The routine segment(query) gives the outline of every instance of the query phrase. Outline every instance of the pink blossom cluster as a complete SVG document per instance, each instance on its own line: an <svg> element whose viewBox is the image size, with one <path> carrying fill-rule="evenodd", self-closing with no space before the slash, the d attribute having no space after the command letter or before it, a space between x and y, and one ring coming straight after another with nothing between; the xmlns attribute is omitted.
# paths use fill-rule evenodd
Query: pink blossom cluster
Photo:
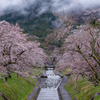
<svg viewBox="0 0 100 100"><path fill-rule="evenodd" d="M75 72L73 73L85 75L90 77L91 75L91 78L93 74L98 73L96 74L100 75L100 29L98 27L94 27L88 24L84 25L83 25L76 27L78 28L73 30L73 34L71 34L66 38L64 43L61 49L60 47L60 50L64 50L61 52L63 52L61 56L60 55L59 60L58 65L60 69L70 68ZM58 54L54 55L57 56L57 55ZM66 32L68 32L67 30Z"/></svg>
<svg viewBox="0 0 100 100"><path fill-rule="evenodd" d="M43 49L39 48L40 43L39 43L36 41L32 42L34 41L29 41L27 40L27 36L22 33L23 30L22 30L17 23L14 27L14 25L9 23L5 21L1 21L0 24L0 72L13 71L13 72L16 71L27 71L25 70L31 67L43 67L46 56L46 54L45 54Z"/></svg>

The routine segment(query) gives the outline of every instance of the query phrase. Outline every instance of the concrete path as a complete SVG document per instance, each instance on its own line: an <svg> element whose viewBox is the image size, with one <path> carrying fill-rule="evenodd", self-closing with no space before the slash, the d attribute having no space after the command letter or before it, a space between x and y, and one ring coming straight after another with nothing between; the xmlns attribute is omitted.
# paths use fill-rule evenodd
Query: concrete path
<svg viewBox="0 0 100 100"><path fill-rule="evenodd" d="M57 89L52 89L54 88L50 89L52 88L42 88L38 97L37 100L59 100L58 92Z"/></svg>
<svg viewBox="0 0 100 100"><path fill-rule="evenodd" d="M59 100L58 90L58 86L59 86L62 79L57 75L55 75L53 69L49 69L51 70L47 70L46 73L46 74L48 78L43 78L45 79L42 78L40 79L39 84L41 89L39 94L37 98L37 100Z"/></svg>

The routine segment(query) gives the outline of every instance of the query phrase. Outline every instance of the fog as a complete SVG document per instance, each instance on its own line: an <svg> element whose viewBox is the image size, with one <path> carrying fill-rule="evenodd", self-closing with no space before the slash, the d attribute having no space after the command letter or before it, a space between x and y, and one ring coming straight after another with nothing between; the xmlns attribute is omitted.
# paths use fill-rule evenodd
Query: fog
<svg viewBox="0 0 100 100"><path fill-rule="evenodd" d="M38 15L39 15L49 10L53 12L60 12L64 10L64 11L77 10L81 10L79 9L83 10L88 7L90 7L100 4L100 0L0 0L0 12L2 15L5 11L9 10L10 11L19 11L24 14L26 14L29 12L25 10L30 7L32 4L32 8L34 8L31 10L36 10L38 11Z"/></svg>

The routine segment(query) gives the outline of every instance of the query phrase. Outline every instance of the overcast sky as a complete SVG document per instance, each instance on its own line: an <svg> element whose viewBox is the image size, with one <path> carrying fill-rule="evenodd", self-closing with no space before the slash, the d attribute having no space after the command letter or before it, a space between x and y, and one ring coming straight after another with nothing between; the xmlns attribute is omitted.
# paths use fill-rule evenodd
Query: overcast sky
<svg viewBox="0 0 100 100"><path fill-rule="evenodd" d="M2 13L6 10L8 9L19 10L24 13L25 11L24 9L28 7L29 7L32 3L35 8L37 5L38 4L40 4L40 7L38 8L39 14L41 14L49 9L50 9L54 12L60 11L59 12L64 10L67 11L77 8L75 9L82 9L96 5L100 4L100 0L0 0L0 13Z"/></svg>

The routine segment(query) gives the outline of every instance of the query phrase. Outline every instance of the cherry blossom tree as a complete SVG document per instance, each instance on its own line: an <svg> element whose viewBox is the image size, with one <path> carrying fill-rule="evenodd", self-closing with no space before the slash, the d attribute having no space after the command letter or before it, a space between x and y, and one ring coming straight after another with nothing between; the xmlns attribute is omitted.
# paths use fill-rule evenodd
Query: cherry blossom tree
<svg viewBox="0 0 100 100"><path fill-rule="evenodd" d="M96 10L92 10L88 13L84 15L90 14L88 15L92 14L94 17L89 18L88 21L92 18L94 19L95 17L95 23L89 23L87 22L83 24L85 25L79 25L79 27L76 23L77 27L75 28L73 28L74 20L76 20L71 17L62 16L60 17L64 22L64 24L60 30L57 34L58 34L58 36L62 35L62 37L66 35L64 34L67 34L67 37L65 37L65 41L60 49L55 49L52 54L53 56L57 57L58 61L58 66L56 68L64 70L67 68L71 68L75 74L76 73L77 75L82 74L80 75L85 76L92 80L95 80L97 84L98 83L100 79L100 23L98 18L97 20L96 14L100 9ZM71 27L70 28L70 29L67 28ZM62 54L60 53L61 51L62 53Z"/></svg>
<svg viewBox="0 0 100 100"><path fill-rule="evenodd" d="M59 62L59 66L63 68L69 67L75 72L73 73L81 74L83 77L84 75L89 77L90 78L94 78L94 80L95 80L97 84L99 79L100 81L100 31L98 27L99 26L95 27L92 26L88 24L86 25L82 25L77 27L77 29L73 30L73 34L69 35L66 39L64 44L63 45L64 52L62 57L60 58Z"/></svg>
<svg viewBox="0 0 100 100"><path fill-rule="evenodd" d="M25 72L26 71L31 67L42 67L44 63L46 56L46 55L43 50L44 49L39 48L40 43L39 43L35 41L34 42L30 41L27 40L27 36L21 32L24 30L20 29L20 28L18 24L15 25L15 26L5 21L1 21L0 24L0 72L4 72L6 80L7 80L7 77L11 77L11 72L18 72L16 73L23 71Z"/></svg>

